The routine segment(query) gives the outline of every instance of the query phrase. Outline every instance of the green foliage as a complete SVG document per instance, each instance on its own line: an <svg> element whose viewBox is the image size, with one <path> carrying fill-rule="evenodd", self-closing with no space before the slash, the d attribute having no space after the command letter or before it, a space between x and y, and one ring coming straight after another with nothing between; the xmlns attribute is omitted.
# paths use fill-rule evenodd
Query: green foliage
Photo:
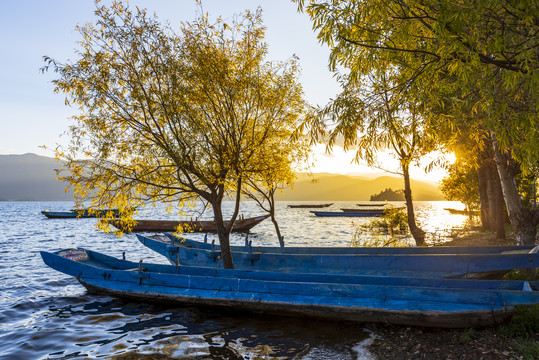
<svg viewBox="0 0 539 360"><path fill-rule="evenodd" d="M467 210L474 210L480 208L479 197L479 188L477 170L464 161L459 161L459 158L455 163L447 167L448 175L441 181L440 190L444 193L447 200L459 201L465 204Z"/></svg>
<svg viewBox="0 0 539 360"><path fill-rule="evenodd" d="M322 119L309 122L311 136L316 140L327 137L330 149L342 135L345 148L357 147L357 157L372 162L377 151L390 147L398 155L405 178L410 164L441 145L438 138L460 130L462 124L467 122L477 138L482 139L486 133L496 151L505 199L519 243L532 243L535 236L526 224L533 226L533 216L518 204L518 194L514 189L513 175L504 164L515 160L525 174L539 159L539 51L539 2L511 2L495 0L474 1L432 0L389 1L371 0L297 0L299 8L309 14L320 41L331 48L330 67L337 73L344 91L322 111ZM423 243L424 235L414 223L412 206L408 203L411 231L418 244ZM405 183L406 202L411 204L411 195ZM329 131L323 126L328 119L334 123ZM527 217L526 222L519 222L517 217Z"/></svg>
<svg viewBox="0 0 539 360"><path fill-rule="evenodd" d="M535 334L539 333L539 305L532 305L530 306L518 306L517 311L511 320L498 326L496 330L499 335L509 338L521 337L519 338L530 338Z"/></svg>
<svg viewBox="0 0 539 360"><path fill-rule="evenodd" d="M149 202L164 201L172 204L199 201L212 208L221 243L226 243L239 209L242 185L252 179L256 184L264 173L286 171L295 153L290 151L281 156L269 156L272 152L291 146L291 136L297 121L305 111L302 89L298 81L299 71L296 58L277 63L266 61L267 46L264 42L265 31L260 11L240 14L227 23L220 18L213 23L203 15L191 23L182 23L179 29L173 29L138 8L133 12L123 2L114 1L110 7L96 5L96 22L76 28L81 35L75 61L63 63L46 56L44 70L51 68L60 75L54 82L55 90L66 94L66 103L80 109L68 132L72 142L66 147L57 147L56 156L67 163L68 173L60 172L59 177L69 182L79 203L89 199L93 208L142 206ZM221 208L224 196L235 198L236 204L230 224L225 228Z"/></svg>
<svg viewBox="0 0 539 360"><path fill-rule="evenodd" d="M404 208L399 208L392 206L387 206L384 210L384 214L378 218L371 221L372 227L386 228L389 234L405 234L408 230L407 216Z"/></svg>
<svg viewBox="0 0 539 360"><path fill-rule="evenodd" d="M519 174L516 179L519 190L519 194L521 194L522 198L522 204L527 207L531 209L534 207L534 199L536 204L538 203L537 199L539 186L537 179L539 179L539 166L532 167L530 172L523 174Z"/></svg>
<svg viewBox="0 0 539 360"><path fill-rule="evenodd" d="M520 353L522 357L519 359L526 360L534 360L539 359L539 342L538 342L534 340L525 340L527 341L522 341L518 342L513 345L516 350Z"/></svg>
<svg viewBox="0 0 539 360"><path fill-rule="evenodd" d="M353 237L348 245L350 247L406 247L411 246L404 237L393 235L386 234L379 232L375 232L365 231L364 229L358 230L357 228L356 231L353 236Z"/></svg>
<svg viewBox="0 0 539 360"><path fill-rule="evenodd" d="M356 226L353 238L349 246L356 247L360 246L367 247L405 247L409 245L404 235L408 235L408 225L406 212L401 208L397 208L393 206L386 207L382 216L374 218L367 223Z"/></svg>
<svg viewBox="0 0 539 360"><path fill-rule="evenodd" d="M460 341L464 343L468 343L473 340L477 337L477 333L475 329L473 328L468 328L462 333L460 337Z"/></svg>
<svg viewBox="0 0 539 360"><path fill-rule="evenodd" d="M508 280L528 280L526 281L536 280L539 276L539 269L531 269L529 270L513 270L510 272L504 275L503 279Z"/></svg>
<svg viewBox="0 0 539 360"><path fill-rule="evenodd" d="M494 132L503 149L510 149L512 156L523 164L524 170L539 159L539 126L537 114L539 107L539 54L536 49L539 45L539 5L536 1L502 2L497 0L475 1L468 0L456 2L451 0L433 1L412 0L405 2L395 0L339 1L297 0L299 8L310 15L319 40L331 47L330 67L334 69L345 68L348 72L340 77L350 82L363 83L366 92L376 92L368 78L374 74L392 74L393 89L425 107L422 113L427 119L428 128L443 132L452 132L461 120L468 120ZM349 118L364 117L361 111L349 110ZM347 98L352 100L357 91L346 86ZM365 102L365 96L355 96L359 102Z"/></svg>

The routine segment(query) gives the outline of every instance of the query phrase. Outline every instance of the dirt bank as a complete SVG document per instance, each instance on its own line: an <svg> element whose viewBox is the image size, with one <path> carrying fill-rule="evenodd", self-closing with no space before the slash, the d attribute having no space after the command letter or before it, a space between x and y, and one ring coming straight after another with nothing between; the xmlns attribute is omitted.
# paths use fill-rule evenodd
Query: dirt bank
<svg viewBox="0 0 539 360"><path fill-rule="evenodd" d="M369 346L369 350L380 359L391 359L400 360L409 359L448 360L471 359L476 360L521 359L539 359L539 306L520 309L516 316L509 322L498 326L476 329L462 329L452 330L397 326L380 324L373 324L366 326L377 335L377 339ZM515 240L496 240L493 234L478 235L463 237L447 243L448 246L485 246L508 245L513 244Z"/></svg>

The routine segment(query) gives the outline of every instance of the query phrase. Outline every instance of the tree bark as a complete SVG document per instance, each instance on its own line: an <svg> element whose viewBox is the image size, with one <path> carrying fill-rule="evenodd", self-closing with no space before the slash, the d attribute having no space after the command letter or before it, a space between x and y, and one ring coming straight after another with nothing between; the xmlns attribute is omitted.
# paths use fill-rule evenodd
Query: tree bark
<svg viewBox="0 0 539 360"><path fill-rule="evenodd" d="M482 162L477 170L478 180L479 194L481 214L481 218L482 230L487 230L492 231L494 228L493 223L491 217L491 210L489 202L490 199L488 189L488 171L486 165L483 160Z"/></svg>
<svg viewBox="0 0 539 360"><path fill-rule="evenodd" d="M513 228L518 245L535 245L537 226L537 220L534 212L521 204L520 195L515 180L515 172L513 166L512 160L506 153L502 153L498 146L495 135L491 133L491 139L498 172L505 202L509 216L509 219Z"/></svg>
<svg viewBox="0 0 539 360"><path fill-rule="evenodd" d="M425 233L422 229L418 227L416 223L414 209L412 199L412 195L410 182L409 171L409 164L403 164L402 167L405 187L404 192L406 202L407 210L407 214L408 224L417 246L421 246L425 245Z"/></svg>
<svg viewBox="0 0 539 360"><path fill-rule="evenodd" d="M274 225L280 246L282 249L284 246L284 240L281 234L279 226L277 221L275 217L275 207L274 192L271 192L269 197L269 201L270 211L269 210L271 220Z"/></svg>
<svg viewBox="0 0 539 360"><path fill-rule="evenodd" d="M506 236L505 231L505 211L503 195L503 191L501 185L500 179L496 168L493 163L493 165L491 168L491 181L493 184L493 195L494 199L493 204L493 213L494 225L497 239L505 239Z"/></svg>
<svg viewBox="0 0 539 360"><path fill-rule="evenodd" d="M501 239L505 239L505 209L503 199L503 195L492 146L488 146L489 139L485 139L485 146L480 155L481 166L478 170L479 180L479 185L481 208L481 218L483 225L483 229L496 232L496 238Z"/></svg>
<svg viewBox="0 0 539 360"><path fill-rule="evenodd" d="M496 232L496 237L499 239L505 239L505 213L502 190L497 169L495 163L489 160L487 167L487 187L489 206L489 217L491 224L491 230Z"/></svg>
<svg viewBox="0 0 539 360"><path fill-rule="evenodd" d="M229 238L230 232L225 228L222 213L222 208L220 202L216 201L216 202L211 204L214 214L214 220L216 224L216 228L220 246L221 254L221 259L223 263L223 267L226 269L234 269L234 265L230 247Z"/></svg>

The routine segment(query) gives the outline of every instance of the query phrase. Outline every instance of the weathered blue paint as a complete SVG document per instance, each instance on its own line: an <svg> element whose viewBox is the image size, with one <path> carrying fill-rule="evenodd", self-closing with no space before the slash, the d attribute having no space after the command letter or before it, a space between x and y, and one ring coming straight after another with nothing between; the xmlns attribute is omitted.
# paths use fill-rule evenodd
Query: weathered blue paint
<svg viewBox="0 0 539 360"><path fill-rule="evenodd" d="M346 212L342 211L342 212L320 211L309 211L312 213L317 216L322 217L374 217L383 215L383 211L370 212L372 211L360 211Z"/></svg>
<svg viewBox="0 0 539 360"><path fill-rule="evenodd" d="M412 276L433 277L481 277L481 274L515 269L539 267L539 254L532 250L527 253L487 254L333 254L289 254L283 253L253 252L248 246L242 250L231 249L235 267L241 269L256 269L268 271L308 272L317 273L326 272L388 276L392 276L400 274ZM199 249L185 246L172 240L168 242L153 238L137 235L138 239L147 247L167 257L172 264L179 263L185 265L217 267L222 266L220 249ZM253 258L253 253L259 256Z"/></svg>
<svg viewBox="0 0 539 360"><path fill-rule="evenodd" d="M527 253L536 246L463 246L459 247L455 246L424 246L418 247L414 246L408 247L292 247L252 246L252 252L284 253L287 254L480 254L516 252ZM168 238L174 241L173 245L178 245L208 250L212 248L212 244L200 241L188 239L182 236L177 236L171 233L164 233ZM248 236L247 234L245 246L231 246L232 251L247 251L248 247ZM215 244L213 248L220 250L219 244Z"/></svg>
<svg viewBox="0 0 539 360"><path fill-rule="evenodd" d="M41 252L44 262L54 269L75 277L90 290L148 300L231 307L273 313L311 316L352 321L374 321L408 325L447 327L464 327L489 325L505 320L513 312L513 306L539 303L538 282L407 278L403 277L383 277L322 274L311 274L234 270L138 263L118 259L85 249L67 249L55 253Z"/></svg>

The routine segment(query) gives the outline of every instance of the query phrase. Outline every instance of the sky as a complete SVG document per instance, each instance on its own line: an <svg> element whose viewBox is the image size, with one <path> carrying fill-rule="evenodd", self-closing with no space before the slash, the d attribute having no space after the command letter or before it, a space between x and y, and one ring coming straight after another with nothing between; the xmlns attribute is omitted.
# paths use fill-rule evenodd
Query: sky
<svg viewBox="0 0 539 360"><path fill-rule="evenodd" d="M41 73L40 68L44 65L43 56L49 56L62 62L76 59L75 52L80 35L74 30L76 25L83 25L95 19L94 15L95 7L93 0L21 0L19 1L0 1L0 154L17 154L32 153L53 157L56 144L67 144L67 137L63 134L70 124L70 116L75 115L76 109L65 106L63 94L54 94L52 81L56 76L53 72ZM299 57L302 70L301 80L307 101L313 105L324 105L339 92L340 88L328 68L329 48L318 43L307 14L297 12L297 6L289 0L204 0L202 6L212 19L222 16L225 20L246 9L254 10L260 6L263 11L264 22L267 28L266 39L269 49L267 60L285 60L295 55ZM170 21L173 26L181 22L195 20L198 9L195 0L132 0L128 3L133 10L135 6L148 9L150 13L155 12L161 21ZM351 164L354 154L336 146L332 154L325 154L323 146L317 146L316 151L314 172L326 172L344 174L371 174L380 173L379 169L370 168L362 164ZM443 171L426 174L419 168L414 168L411 174L415 179L437 181L444 175ZM393 169L396 164L391 162L390 157L384 156L382 161ZM103 5L111 2L103 0Z"/></svg>

